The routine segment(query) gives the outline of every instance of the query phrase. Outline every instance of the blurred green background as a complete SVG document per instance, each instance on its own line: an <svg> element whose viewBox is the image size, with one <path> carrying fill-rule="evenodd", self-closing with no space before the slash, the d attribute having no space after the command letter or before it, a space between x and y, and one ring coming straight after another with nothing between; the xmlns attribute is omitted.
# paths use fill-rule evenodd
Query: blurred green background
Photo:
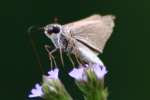
<svg viewBox="0 0 150 100"><path fill-rule="evenodd" d="M0 2L0 35L0 77L0 100L29 100L27 96L34 84L41 81L42 76L42 71L39 67L36 57L33 52L29 37L27 33L27 29L32 25L45 25L49 23L52 23L54 18L57 17L59 23L63 24L77 20L88 16L92 14L98 13L103 14L112 14L116 16L116 25L113 33L104 50L104 53L100 55L101 58L106 65L109 72L106 78L106 84L109 89L109 96L108 100L149 100L149 87L150 81L149 76L150 76L149 72L150 68L149 64L150 58L149 54L150 48L149 49L150 29L150 0L4 0ZM44 44L49 44L50 41L42 34L37 33L33 33L32 36L36 44L36 48L40 57L44 72L48 71L49 65L46 51L43 49ZM76 93L72 96L77 100L83 100L79 97L80 93L75 87L70 85L71 79L66 78L66 75L61 75L63 81L64 81L66 86L71 93ZM66 65L67 69L70 66Z"/></svg>

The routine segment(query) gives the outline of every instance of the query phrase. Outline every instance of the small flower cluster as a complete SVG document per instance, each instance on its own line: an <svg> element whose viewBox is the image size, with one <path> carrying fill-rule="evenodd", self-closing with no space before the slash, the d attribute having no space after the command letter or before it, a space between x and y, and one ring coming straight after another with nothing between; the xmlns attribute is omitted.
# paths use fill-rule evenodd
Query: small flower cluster
<svg viewBox="0 0 150 100"><path fill-rule="evenodd" d="M69 74L69 75L79 81L82 80L87 81L87 76L88 78L87 73L87 71L90 70L94 73L92 74L95 74L98 80L99 79L103 79L105 75L107 72L106 68L104 66L100 66L99 64L90 65L92 66L86 64L85 67L82 67L82 66L79 68L74 68Z"/></svg>
<svg viewBox="0 0 150 100"><path fill-rule="evenodd" d="M71 96L68 94L60 80L59 81L58 75L59 71L58 68L53 69L55 70L51 70L47 73L50 75L46 76L43 76L43 82L41 86L38 84L36 84L34 89L31 90L31 95L30 93L28 97L31 98L35 97L39 97L43 98L47 100L72 100Z"/></svg>
<svg viewBox="0 0 150 100"><path fill-rule="evenodd" d="M85 65L86 67L75 68L68 74L76 80L76 84L83 93L84 95L84 99L87 100L106 100L107 98L107 94L108 96L107 90L104 86L104 77L107 73L106 67L102 66L98 64L93 64L95 65Z"/></svg>
<svg viewBox="0 0 150 100"><path fill-rule="evenodd" d="M98 64L93 64L89 65L87 64L83 66L79 66L79 68L73 68L73 70L68 73L71 77L75 79L76 83L76 84L83 93L84 95L84 99L87 100L106 100L107 96L107 89L104 88L103 80L105 75L107 72L106 68L105 67ZM43 98L46 100L73 100L69 93L67 91L61 81L59 80L58 75L59 71L58 68L55 68L55 69L48 72L48 76L43 76L43 81L42 85L36 84L34 89L31 90L31 94L29 94L28 98L39 97Z"/></svg>
<svg viewBox="0 0 150 100"><path fill-rule="evenodd" d="M42 88L42 86L41 86L37 83L35 86L35 88L31 90L31 93L33 94L29 94L28 98L29 96L29 98L38 97L43 97L44 95ZM42 77L46 80L48 79L49 80L57 80L58 78L58 69L57 68L48 72L49 75L47 76ZM54 87L50 87L52 91L52 89Z"/></svg>

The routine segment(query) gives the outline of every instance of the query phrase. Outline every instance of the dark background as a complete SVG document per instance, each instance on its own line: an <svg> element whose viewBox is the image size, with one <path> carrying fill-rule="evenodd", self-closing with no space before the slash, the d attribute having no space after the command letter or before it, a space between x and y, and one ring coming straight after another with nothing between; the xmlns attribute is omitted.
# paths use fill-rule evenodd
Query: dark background
<svg viewBox="0 0 150 100"><path fill-rule="evenodd" d="M43 47L44 44L48 44L49 40L42 34L38 34L33 33L32 37L34 40L36 45L35 45L41 60L43 70L39 69L39 65L33 51L31 46L30 39L27 33L27 29L32 25L45 25L49 23L52 23L54 18L57 17L62 25L63 24L83 18L95 13L106 14L112 14L116 16L116 25L113 33L104 50L104 53L100 56L104 63L108 66L107 68L109 71L106 78L106 84L109 89L109 100L149 100L149 83L150 85L149 74L150 67L149 61L150 57L149 55L150 47L149 49L150 27L150 10L150 0L6 0L4 1L0 1L0 59L0 100L29 100L27 96L29 92L36 82L40 82L42 77L42 71L47 72L49 65L47 55ZM80 92L73 88L75 86L70 86L70 80L64 77L66 76L62 74L62 79L67 81L64 81L68 89L72 94L75 93L73 97L77 100L81 99L79 96ZM67 64L66 67L70 67Z"/></svg>

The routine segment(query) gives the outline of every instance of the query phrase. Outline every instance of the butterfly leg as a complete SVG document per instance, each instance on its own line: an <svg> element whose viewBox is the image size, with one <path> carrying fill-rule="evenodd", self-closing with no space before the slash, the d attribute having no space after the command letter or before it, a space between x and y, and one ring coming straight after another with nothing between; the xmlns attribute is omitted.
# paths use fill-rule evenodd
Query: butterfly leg
<svg viewBox="0 0 150 100"><path fill-rule="evenodd" d="M79 58L79 51L76 47L75 50L75 57L80 67L81 64L82 66L82 64L79 59L78 56Z"/></svg>
<svg viewBox="0 0 150 100"><path fill-rule="evenodd" d="M54 66L56 67L57 66L54 56L51 54L53 53L58 49L56 48L50 51L50 49L51 49L49 45L44 45L45 49L48 53L49 56L48 56L51 63L51 69L53 67L53 63L52 63L54 60Z"/></svg>
<svg viewBox="0 0 150 100"><path fill-rule="evenodd" d="M64 66L64 62L62 52L62 48L59 48L60 56L61 61L63 68Z"/></svg>
<svg viewBox="0 0 150 100"><path fill-rule="evenodd" d="M79 59L78 54L79 51L75 44L76 41L73 39L68 39L69 42L68 43L66 48L68 52L68 55L67 55L71 62L73 66L75 65L73 60L72 59L70 55L70 53L74 54L74 56L76 60L79 65L82 65Z"/></svg>
<svg viewBox="0 0 150 100"><path fill-rule="evenodd" d="M73 66L74 68L75 66L75 64L70 54L71 53L67 53L67 55Z"/></svg>

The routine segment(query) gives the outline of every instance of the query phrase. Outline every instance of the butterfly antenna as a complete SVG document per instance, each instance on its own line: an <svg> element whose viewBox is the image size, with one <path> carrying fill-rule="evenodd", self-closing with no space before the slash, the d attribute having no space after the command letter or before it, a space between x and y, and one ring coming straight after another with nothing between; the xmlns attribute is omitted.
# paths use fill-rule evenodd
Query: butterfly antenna
<svg viewBox="0 0 150 100"><path fill-rule="evenodd" d="M30 39L30 42L34 53L38 63L39 68L42 74L43 74L43 70L40 58L36 48L35 43L31 34L32 33L32 29L36 27L35 26L31 26L29 27L27 32Z"/></svg>

